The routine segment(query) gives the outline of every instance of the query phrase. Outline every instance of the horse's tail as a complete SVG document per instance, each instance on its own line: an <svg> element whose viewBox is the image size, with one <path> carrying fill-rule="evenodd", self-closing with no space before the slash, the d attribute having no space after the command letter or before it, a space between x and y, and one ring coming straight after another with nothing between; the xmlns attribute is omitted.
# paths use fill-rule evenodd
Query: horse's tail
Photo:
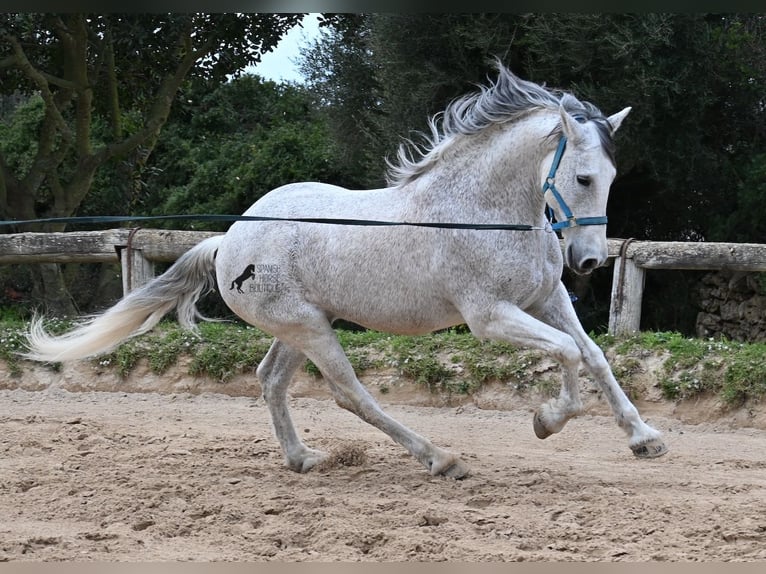
<svg viewBox="0 0 766 574"><path fill-rule="evenodd" d="M133 291L103 313L89 317L77 324L74 329L60 336L52 336L43 329L41 316L33 318L27 338L28 350L20 356L34 361L59 362L84 358L109 352L126 339L149 331L169 312L175 308L179 324L191 330L196 329L195 319L205 319L196 308L196 302L202 295L215 287L215 255L223 236L216 236L201 242L183 255L164 273L140 288Z"/></svg>

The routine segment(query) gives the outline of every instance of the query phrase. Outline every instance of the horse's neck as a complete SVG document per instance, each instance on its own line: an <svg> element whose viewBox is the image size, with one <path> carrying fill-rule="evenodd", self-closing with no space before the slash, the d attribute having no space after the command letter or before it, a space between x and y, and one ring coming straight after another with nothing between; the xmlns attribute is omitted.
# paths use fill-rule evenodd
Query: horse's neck
<svg viewBox="0 0 766 574"><path fill-rule="evenodd" d="M460 136L444 151L440 160L426 173L410 184L411 206L421 215L459 218L457 214L471 214L474 219L486 221L537 224L543 216L544 202L540 189L540 164L546 152L543 144L544 132L537 126L528 121L518 126L503 125L493 126L473 136Z"/></svg>

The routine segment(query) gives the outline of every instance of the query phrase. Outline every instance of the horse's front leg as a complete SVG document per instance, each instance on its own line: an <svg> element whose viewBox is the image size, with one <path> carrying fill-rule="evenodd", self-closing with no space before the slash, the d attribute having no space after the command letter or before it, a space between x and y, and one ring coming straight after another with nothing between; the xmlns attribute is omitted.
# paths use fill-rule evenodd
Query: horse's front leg
<svg viewBox="0 0 766 574"><path fill-rule="evenodd" d="M506 341L518 346L540 349L551 355L562 366L563 376L561 389L559 396L542 405L533 417L534 431L539 438L545 438L562 430L569 419L580 414L582 407L578 383L578 372L582 359L580 350L571 336L537 319L511 303L501 302L496 305L488 315L480 315L468 320L468 325L476 337Z"/></svg>
<svg viewBox="0 0 766 574"><path fill-rule="evenodd" d="M584 366L602 389L619 425L629 435L629 446L636 456L644 458L651 458L663 455L668 450L661 437L661 433L643 421L636 408L627 397L617 382L603 352L587 334L582 327L563 284L560 284L551 297L546 300L545 304L531 312L540 320L568 334L579 348ZM565 384L562 388L562 398L578 390L576 373L573 381L569 381L572 386Z"/></svg>
<svg viewBox="0 0 766 574"><path fill-rule="evenodd" d="M564 367L561 389L558 397L553 398L542 405L535 413L533 420L533 428L537 438L544 439L552 434L560 432L570 419L581 414L583 407L579 393L579 388L576 368L572 369Z"/></svg>

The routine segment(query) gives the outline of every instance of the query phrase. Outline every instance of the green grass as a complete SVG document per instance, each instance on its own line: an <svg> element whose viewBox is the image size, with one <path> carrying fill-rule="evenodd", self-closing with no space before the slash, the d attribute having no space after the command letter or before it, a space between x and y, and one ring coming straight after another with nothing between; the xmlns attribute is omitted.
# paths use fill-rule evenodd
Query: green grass
<svg viewBox="0 0 766 574"><path fill-rule="evenodd" d="M234 324L218 323L205 323L200 325L201 339L189 367L190 375L205 375L222 382L229 380L233 376L240 373L253 373L266 354L273 339L259 330L238 323Z"/></svg>
<svg viewBox="0 0 766 574"><path fill-rule="evenodd" d="M22 372L19 360L15 354L24 350L24 339L21 330L19 326L2 326L0 329L0 359L7 364L11 376L20 376Z"/></svg>
<svg viewBox="0 0 766 574"><path fill-rule="evenodd" d="M19 318L17 314L0 309L0 358L8 367L11 376L21 376L23 372L18 354L25 350L25 330L28 322ZM46 323L47 330L54 334L59 334L71 328L72 322L67 320L54 319Z"/></svg>
<svg viewBox="0 0 766 574"><path fill-rule="evenodd" d="M738 346L731 354L731 356L724 369L724 377L722 393L724 399L729 403L740 404L752 397L763 397L766 393L766 343L753 344Z"/></svg>
<svg viewBox="0 0 766 574"><path fill-rule="evenodd" d="M254 371L267 352L272 338L257 330L238 323L200 323L198 333L187 331L174 322L164 322L158 329L146 335L132 339L109 355L97 359L101 365L114 364L122 377L128 376L142 358L146 358L150 369L155 373L161 374L176 364L181 356L189 356L188 373L193 376L206 376L223 383L229 380L236 374Z"/></svg>
<svg viewBox="0 0 766 574"><path fill-rule="evenodd" d="M663 355L662 370L658 378L664 398L674 400L692 398L707 394L718 394L728 405L737 406L749 400L761 400L766 394L766 343L744 343L721 339L702 339L686 337L675 332L643 332L619 341L607 336L596 337L596 341L603 346L612 345L617 356L635 362L632 358L647 351ZM618 372L621 360L612 362L613 369L624 388L630 372Z"/></svg>
<svg viewBox="0 0 766 574"><path fill-rule="evenodd" d="M518 392L533 390L546 394L557 393L559 382L558 366L541 368L541 372L533 372L545 357L542 352L520 349L505 343L478 340L464 329L452 329L425 336L392 335L373 331L338 330L338 336L356 373L393 368L404 378L435 393L470 394L488 383L499 382ZM728 404L736 406L748 401L760 401L766 394L766 343L748 343L690 338L673 332L643 332L627 338L616 339L607 335L594 336L594 340L612 357L610 363L617 379L630 397L635 400L644 358L649 355L657 356L659 389L667 400L684 400L708 394L718 395ZM186 331L173 321L163 321L153 332L129 340L111 353L92 360L103 368L113 368L121 377L127 377L142 360L156 374L162 374L184 358L190 375L210 378L225 383L238 374L252 374L268 350L273 338L258 330L237 322L201 323L198 334ZM21 376L25 367L15 354L23 350L26 324L22 319L0 315L0 360L8 366L11 376ZM72 327L69 321L49 321L45 326L55 334ZM321 376L315 365L307 361L306 372Z"/></svg>

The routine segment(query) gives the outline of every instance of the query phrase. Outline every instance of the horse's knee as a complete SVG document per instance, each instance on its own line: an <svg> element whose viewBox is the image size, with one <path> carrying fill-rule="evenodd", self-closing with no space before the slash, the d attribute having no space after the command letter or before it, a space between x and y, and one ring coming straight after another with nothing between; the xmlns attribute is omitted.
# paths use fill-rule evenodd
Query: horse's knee
<svg viewBox="0 0 766 574"><path fill-rule="evenodd" d="M289 380L279 374L272 369L268 368L261 370L260 365L257 371L257 375L261 385L261 390L262 396L267 404L276 404L281 401L285 401Z"/></svg>
<svg viewBox="0 0 766 574"><path fill-rule="evenodd" d="M611 373L611 368L603 350L594 343L593 343L586 346L582 352L582 360L584 365L594 377L600 380Z"/></svg>
<svg viewBox="0 0 766 574"><path fill-rule="evenodd" d="M566 368L577 368L584 359L582 352L573 338L567 335L561 342L559 348L555 350L556 359Z"/></svg>
<svg viewBox="0 0 766 574"><path fill-rule="evenodd" d="M301 353L293 350L277 340L272 345L269 351L259 364L256 370L256 375L261 385L264 398L271 396L275 397L286 394L286 389L292 379L293 375L300 365L304 357Z"/></svg>
<svg viewBox="0 0 766 574"><path fill-rule="evenodd" d="M267 379L261 381L261 392L263 400L268 404L275 404L281 399L279 398L285 396L284 392L280 393L271 382Z"/></svg>
<svg viewBox="0 0 766 574"><path fill-rule="evenodd" d="M256 376L261 383L261 384L265 386L266 382L270 377L273 371L274 362L268 353L261 361L257 367L255 372Z"/></svg>

